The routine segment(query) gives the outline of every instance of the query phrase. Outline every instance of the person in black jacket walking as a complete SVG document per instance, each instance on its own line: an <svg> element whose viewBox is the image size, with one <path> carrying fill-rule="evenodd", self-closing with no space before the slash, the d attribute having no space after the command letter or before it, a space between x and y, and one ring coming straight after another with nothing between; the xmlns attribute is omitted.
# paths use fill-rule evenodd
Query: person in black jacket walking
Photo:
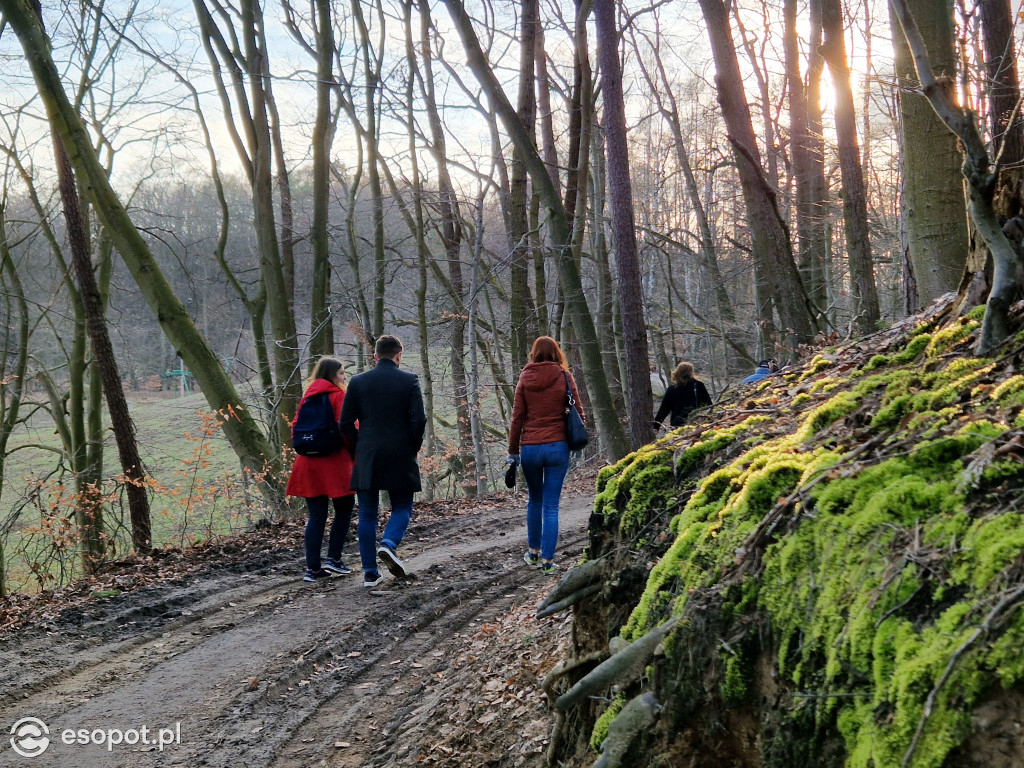
<svg viewBox="0 0 1024 768"><path fill-rule="evenodd" d="M670 423L672 427L682 426L691 412L697 408L712 405L712 401L704 383L694 377L694 366L688 362L680 362L672 373L672 384L667 388L653 422L653 428L657 431L667 415L671 414Z"/></svg>
<svg viewBox="0 0 1024 768"><path fill-rule="evenodd" d="M408 574L396 551L408 528L413 504L413 494L421 490L421 481L416 457L423 441L426 419L420 386L416 375L399 370L403 346L397 337L385 335L376 340L374 357L377 362L374 368L352 378L341 410L340 427L343 435L354 443L354 466L350 486L357 494L359 513L357 533L365 587L374 587L382 581L377 565L378 556L392 574L399 578ZM376 537L380 491L388 491L391 503L391 512L378 547Z"/></svg>

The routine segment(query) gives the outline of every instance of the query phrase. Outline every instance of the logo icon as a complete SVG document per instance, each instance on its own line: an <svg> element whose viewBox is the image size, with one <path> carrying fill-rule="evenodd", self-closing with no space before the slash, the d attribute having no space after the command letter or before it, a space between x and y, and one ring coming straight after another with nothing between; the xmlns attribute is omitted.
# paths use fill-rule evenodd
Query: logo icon
<svg viewBox="0 0 1024 768"><path fill-rule="evenodd" d="M44 722L35 717L26 717L15 722L10 731L12 735L9 742L16 753L24 757L35 757L41 755L47 748L50 742L48 728Z"/></svg>

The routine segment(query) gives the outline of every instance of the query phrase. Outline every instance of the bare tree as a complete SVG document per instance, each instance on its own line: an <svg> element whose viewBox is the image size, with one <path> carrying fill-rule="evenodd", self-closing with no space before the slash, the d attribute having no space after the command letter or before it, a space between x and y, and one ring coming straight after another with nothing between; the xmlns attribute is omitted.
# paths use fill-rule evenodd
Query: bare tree
<svg viewBox="0 0 1024 768"><path fill-rule="evenodd" d="M876 330L880 315L877 292L874 276L868 224L866 192L857 136L856 117L845 45L842 11L839 0L816 0L821 12L824 41L821 51L829 66L836 93L836 128L843 189L843 204L846 245L849 259L853 297L855 301L855 321L860 332L866 334Z"/></svg>
<svg viewBox="0 0 1024 768"><path fill-rule="evenodd" d="M572 234L562 201L548 174L547 167L533 145L484 56L470 18L460 0L444 0L462 41L469 66L487 95L514 143L524 150L531 180L539 192L545 209L562 290L580 350L587 384L598 426L608 457L619 458L628 451L628 443L622 425L613 406L595 328L572 251Z"/></svg>
<svg viewBox="0 0 1024 768"><path fill-rule="evenodd" d="M156 263L148 245L129 217L98 159L80 118L67 97L50 52L51 46L33 10L22 0L0 0L0 9L19 39L54 131L67 149L71 163L89 200L169 339L193 372L211 406L224 415L224 431L247 471L259 479L272 500L277 498L273 471L277 459L252 416L247 411L216 356L198 330Z"/></svg>
<svg viewBox="0 0 1024 768"><path fill-rule="evenodd" d="M795 264L788 233L777 206L776 192L765 178L745 96L729 21L728 7L722 0L700 0L700 5L707 25L716 67L716 84L719 102L733 148L746 207L746 219L751 236L753 257L761 272L782 325L782 332L788 354L795 355L796 345L810 339L816 329L815 311L810 302Z"/></svg>
<svg viewBox="0 0 1024 768"><path fill-rule="evenodd" d="M637 251L621 68L618 53L620 37L616 22L616 0L594 0L593 9L596 24L603 99L609 184L617 273L617 281L627 372L627 394L631 446L634 450L651 441L651 408L652 396L645 315Z"/></svg>

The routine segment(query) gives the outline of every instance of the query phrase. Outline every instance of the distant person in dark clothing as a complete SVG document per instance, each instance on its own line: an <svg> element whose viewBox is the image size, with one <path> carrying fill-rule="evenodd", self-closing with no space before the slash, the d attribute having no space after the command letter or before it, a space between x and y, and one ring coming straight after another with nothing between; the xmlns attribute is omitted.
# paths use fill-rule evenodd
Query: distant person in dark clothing
<svg viewBox="0 0 1024 768"><path fill-rule="evenodd" d="M377 565L378 556L393 575L400 577L407 575L405 567L396 553L410 522L414 493L421 490L421 481L416 458L424 436L426 419L420 386L416 375L399 370L403 346L397 337L385 335L377 339L374 356L377 362L374 368L352 378L341 409L340 426L342 434L354 443L354 465L350 487L357 493L359 513L357 533L365 587L374 587L382 581ZM380 491L388 491L391 503L391 513L378 546L376 538Z"/></svg>
<svg viewBox="0 0 1024 768"><path fill-rule="evenodd" d="M741 383L746 384L755 383L765 378L778 371L778 367L774 359L767 359L759 362L757 368L754 373L744 379Z"/></svg>
<svg viewBox="0 0 1024 768"><path fill-rule="evenodd" d="M670 414L670 426L675 427L682 426L691 412L697 408L712 405L712 401L704 383L694 377L694 366L688 362L680 362L672 373L672 383L665 392L660 406L654 419L653 426L656 431L660 429L665 418Z"/></svg>

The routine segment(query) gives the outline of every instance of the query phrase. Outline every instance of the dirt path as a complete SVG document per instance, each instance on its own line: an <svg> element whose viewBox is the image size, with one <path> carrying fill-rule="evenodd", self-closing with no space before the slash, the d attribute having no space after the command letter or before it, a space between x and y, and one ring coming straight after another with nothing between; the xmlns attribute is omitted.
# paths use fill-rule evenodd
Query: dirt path
<svg viewBox="0 0 1024 768"><path fill-rule="evenodd" d="M546 734L546 705L535 687L536 673L521 686L507 678L518 669L540 670L555 641L560 618L533 629L532 607L553 581L521 563L526 533L522 497L445 518L413 522L401 552L417 579L399 583L389 578L375 590L365 590L357 573L309 586L298 580L298 552L267 554L191 577L184 583L143 588L93 606L89 615L63 615L55 624L11 634L0 644L0 766L46 766L106 768L117 766L230 766L292 768L311 766L403 766L443 763L461 750L510 753L506 765L535 765ZM560 560L571 564L582 552L592 495L567 491L561 510ZM7 740L12 723L30 715L49 727L50 745L39 757L19 757ZM513 712L527 725L525 733L507 733L507 743L485 751L470 743L486 724ZM495 708L460 725L462 714L479 705ZM503 653L514 671L485 671ZM108 744L119 732L137 744ZM463 756L451 764L471 765Z"/></svg>

